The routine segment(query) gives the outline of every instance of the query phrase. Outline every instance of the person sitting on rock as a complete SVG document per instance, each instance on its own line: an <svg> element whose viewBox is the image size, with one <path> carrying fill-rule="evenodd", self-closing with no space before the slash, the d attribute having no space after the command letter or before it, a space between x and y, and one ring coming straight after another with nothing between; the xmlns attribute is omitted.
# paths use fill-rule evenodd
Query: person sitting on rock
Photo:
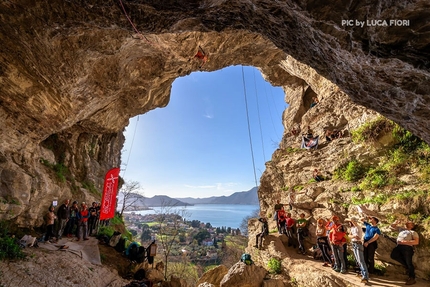
<svg viewBox="0 0 430 287"><path fill-rule="evenodd" d="M331 136L331 139L337 139L342 138L343 135L342 131L335 129L334 129Z"/></svg>
<svg viewBox="0 0 430 287"><path fill-rule="evenodd" d="M312 103L310 104L310 108L314 107L315 106L319 103L319 101L317 97L313 97L312 99Z"/></svg>
<svg viewBox="0 0 430 287"><path fill-rule="evenodd" d="M309 127L311 126L307 126L306 137L306 138L311 139L313 138L313 130Z"/></svg>
<svg viewBox="0 0 430 287"><path fill-rule="evenodd" d="M269 234L269 229L267 220L265 217L261 217L257 220L260 222L261 232L256 235L256 245L253 247L260 249L262 248L263 242L263 238L267 235Z"/></svg>
<svg viewBox="0 0 430 287"><path fill-rule="evenodd" d="M292 136L296 136L299 135L300 131L300 127L298 125L297 127L293 127L292 131L291 129L291 134Z"/></svg>
<svg viewBox="0 0 430 287"><path fill-rule="evenodd" d="M325 138L327 142L331 142L332 140L333 131L332 131L327 128L325 128L324 131Z"/></svg>
<svg viewBox="0 0 430 287"><path fill-rule="evenodd" d="M397 229L399 232L397 239L397 246L392 250L391 254L391 258L401 263L407 270L408 278L405 283L405 285L412 285L416 283L415 276L415 269L412 260L414 253L414 246L419 245L419 237L417 233L413 229L415 225L412 221L407 221L405 224L405 229L397 226L401 221L396 221L390 226L393 230Z"/></svg>
<svg viewBox="0 0 430 287"><path fill-rule="evenodd" d="M313 179L314 179L318 182L320 182L324 180L324 179L322 175L319 171L318 169L314 169L313 174Z"/></svg>

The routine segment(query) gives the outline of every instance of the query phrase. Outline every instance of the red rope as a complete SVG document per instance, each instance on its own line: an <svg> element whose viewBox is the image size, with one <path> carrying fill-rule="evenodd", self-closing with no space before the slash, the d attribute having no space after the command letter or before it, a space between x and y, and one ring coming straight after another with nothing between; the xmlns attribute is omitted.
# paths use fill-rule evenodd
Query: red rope
<svg viewBox="0 0 430 287"><path fill-rule="evenodd" d="M126 16L126 17L132 26L135 31L140 37L141 39L144 38L147 42L151 43L136 27L129 17L128 14L127 14L124 6L122 0L119 0L120 3L125 16Z"/></svg>

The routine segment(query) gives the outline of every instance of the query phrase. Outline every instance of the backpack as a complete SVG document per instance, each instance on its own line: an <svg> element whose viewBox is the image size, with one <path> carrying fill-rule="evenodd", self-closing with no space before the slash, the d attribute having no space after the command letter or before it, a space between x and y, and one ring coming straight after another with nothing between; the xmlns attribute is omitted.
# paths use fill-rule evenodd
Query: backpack
<svg viewBox="0 0 430 287"><path fill-rule="evenodd" d="M109 244L111 247L115 247L118 243L121 238L121 234L122 233L115 231L111 238L110 239Z"/></svg>
<svg viewBox="0 0 430 287"><path fill-rule="evenodd" d="M125 251L126 247L125 249L125 243L126 239L122 237L121 237L118 242L115 246L114 248L116 251L121 253L121 252Z"/></svg>
<svg viewBox="0 0 430 287"><path fill-rule="evenodd" d="M242 254L240 261L246 263L244 264L249 265L253 264L253 262L251 258L251 255L247 253L243 253L245 254Z"/></svg>

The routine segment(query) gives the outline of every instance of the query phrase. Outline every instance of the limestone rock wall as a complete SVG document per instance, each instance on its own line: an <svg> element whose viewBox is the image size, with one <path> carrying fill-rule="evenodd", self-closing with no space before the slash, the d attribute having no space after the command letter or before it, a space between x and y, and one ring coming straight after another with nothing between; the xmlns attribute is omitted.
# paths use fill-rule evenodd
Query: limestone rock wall
<svg viewBox="0 0 430 287"><path fill-rule="evenodd" d="M380 112L430 141L428 118L429 47L428 0L321 3L317 1L222 0L166 1L141 0L137 1L37 1L15 0L0 2L0 136L0 218L15 218L20 224L33 225L51 199L70 197L89 201L100 196L91 187L100 190L102 177L108 168L119 165L123 139L121 133L131 117L168 104L171 85L174 79L198 70L201 64L194 56L199 46L203 47L211 60L200 69L212 71L231 65L250 65L260 68L272 84L286 87L287 99L300 113L286 114L284 121L288 129L292 123L312 124L315 118L307 118L306 108L310 95L349 95L348 105L354 102ZM410 19L410 25L405 27L364 26L358 27L342 26L342 19ZM67 167L66 182L58 181L53 168L61 168ZM326 124L340 125L351 122L346 115L337 122L327 115ZM285 138L281 147L285 147L290 139Z"/></svg>

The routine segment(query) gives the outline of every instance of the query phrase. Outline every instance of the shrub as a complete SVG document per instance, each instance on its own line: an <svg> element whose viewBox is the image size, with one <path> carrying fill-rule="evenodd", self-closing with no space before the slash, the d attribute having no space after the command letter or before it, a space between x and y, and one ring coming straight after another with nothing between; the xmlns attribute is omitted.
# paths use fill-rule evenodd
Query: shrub
<svg viewBox="0 0 430 287"><path fill-rule="evenodd" d="M378 167L379 168L372 168L367 172L365 177L361 183L360 182L359 188L362 190L378 188L380 188L388 184L388 175L387 171L384 170Z"/></svg>
<svg viewBox="0 0 430 287"><path fill-rule="evenodd" d="M347 260L349 265L352 266L356 266L357 262L356 264L356 260L353 254L349 254L348 256L347 254Z"/></svg>
<svg viewBox="0 0 430 287"><path fill-rule="evenodd" d="M363 176L365 172L365 168L361 163L356 160L351 160L342 166L338 168L334 171L334 178L337 179L343 179L349 181L356 181L363 177Z"/></svg>
<svg viewBox="0 0 430 287"><path fill-rule="evenodd" d="M269 268L269 272L273 274L280 274L282 270L281 260L280 262L277 258L272 258L268 261L267 266Z"/></svg>
<svg viewBox="0 0 430 287"><path fill-rule="evenodd" d="M375 120L367 123L363 125L357 129L351 132L353 141L356 142L376 142L380 136L389 132L393 130L395 126L395 123L383 117L380 117Z"/></svg>
<svg viewBox="0 0 430 287"><path fill-rule="evenodd" d="M9 234L8 227L5 221L1 221L0 224L0 262L1 260L10 259L20 259L25 258L25 254L23 253L21 248L16 241L16 239L11 237Z"/></svg>
<svg viewBox="0 0 430 287"><path fill-rule="evenodd" d="M102 236L105 235L109 237L110 238L114 233L114 229L112 227L108 226L101 226L98 233L98 236Z"/></svg>

